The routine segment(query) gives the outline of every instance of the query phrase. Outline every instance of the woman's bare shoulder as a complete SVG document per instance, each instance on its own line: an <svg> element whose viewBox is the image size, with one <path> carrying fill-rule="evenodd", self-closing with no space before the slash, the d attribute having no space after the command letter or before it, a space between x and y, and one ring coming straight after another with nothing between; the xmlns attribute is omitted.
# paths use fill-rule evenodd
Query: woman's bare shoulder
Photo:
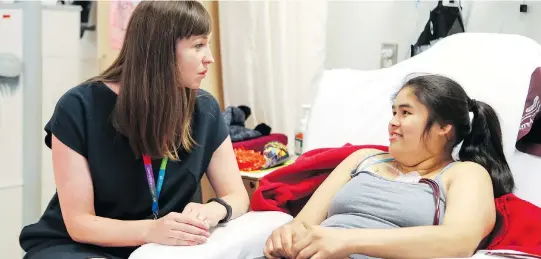
<svg viewBox="0 0 541 259"><path fill-rule="evenodd" d="M472 171L475 171L475 173L488 174L487 170L484 167L477 163L469 161L456 161L449 169L449 171L457 172L461 172L468 173Z"/></svg>
<svg viewBox="0 0 541 259"><path fill-rule="evenodd" d="M469 161L456 161L448 170L445 174L451 182L455 181L460 178L475 179L486 181L491 181L490 175L488 171L484 167L477 163Z"/></svg>
<svg viewBox="0 0 541 259"><path fill-rule="evenodd" d="M347 160L351 161L355 165L366 158L377 154L382 154L387 153L378 149L366 148L362 148L352 153L348 156Z"/></svg>
<svg viewBox="0 0 541 259"><path fill-rule="evenodd" d="M352 153L350 156L354 156L360 158L374 155L378 154L382 154L387 153L383 151L378 149L368 148L362 148Z"/></svg>

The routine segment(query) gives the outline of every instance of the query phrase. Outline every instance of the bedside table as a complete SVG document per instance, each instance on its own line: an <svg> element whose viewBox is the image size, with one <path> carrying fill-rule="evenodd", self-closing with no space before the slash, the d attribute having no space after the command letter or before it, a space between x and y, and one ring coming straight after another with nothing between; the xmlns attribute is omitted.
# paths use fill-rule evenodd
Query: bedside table
<svg viewBox="0 0 541 259"><path fill-rule="evenodd" d="M252 171L246 172L241 170L241 176L245 187L248 193L250 200L254 191L259 187L260 180L265 176L270 173L280 168L291 164L295 161L297 157L291 157L285 164L272 168L264 170ZM215 198L216 195L206 175L202 176L200 188L201 186L203 202L211 198Z"/></svg>
<svg viewBox="0 0 541 259"><path fill-rule="evenodd" d="M287 162L282 165L275 167L263 170L251 171L241 171L241 174L244 185L249 195L250 199L251 199L253 193L259 186L260 180L265 176L271 173L276 170L291 164L295 161L296 157L291 157Z"/></svg>

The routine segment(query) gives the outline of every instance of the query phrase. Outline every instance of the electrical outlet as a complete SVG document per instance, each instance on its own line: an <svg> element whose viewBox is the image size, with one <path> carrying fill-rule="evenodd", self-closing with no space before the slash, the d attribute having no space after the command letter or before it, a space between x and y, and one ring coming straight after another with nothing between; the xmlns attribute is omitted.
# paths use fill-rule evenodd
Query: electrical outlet
<svg viewBox="0 0 541 259"><path fill-rule="evenodd" d="M386 68L396 64L397 63L398 45L395 43L383 43L381 47L380 56L380 67L382 68Z"/></svg>
<svg viewBox="0 0 541 259"><path fill-rule="evenodd" d="M528 11L528 5L526 4L521 4L520 7L520 12L523 13L527 13Z"/></svg>

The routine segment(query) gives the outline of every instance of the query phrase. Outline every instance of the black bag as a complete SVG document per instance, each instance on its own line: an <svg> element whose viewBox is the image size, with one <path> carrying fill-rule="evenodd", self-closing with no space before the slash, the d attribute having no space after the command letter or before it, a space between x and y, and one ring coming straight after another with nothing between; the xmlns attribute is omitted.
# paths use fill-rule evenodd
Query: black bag
<svg viewBox="0 0 541 259"><path fill-rule="evenodd" d="M429 19L418 39L414 45L411 45L411 58L429 48L440 39L453 34L465 32L465 28L463 22L461 14L461 7L452 7L444 6L441 0L439 0L436 8L431 11Z"/></svg>

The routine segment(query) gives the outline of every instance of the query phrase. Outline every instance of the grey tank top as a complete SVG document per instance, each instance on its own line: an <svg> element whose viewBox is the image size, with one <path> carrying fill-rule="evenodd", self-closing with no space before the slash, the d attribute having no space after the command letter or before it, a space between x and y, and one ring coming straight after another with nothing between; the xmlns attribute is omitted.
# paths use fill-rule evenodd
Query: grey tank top
<svg viewBox="0 0 541 259"><path fill-rule="evenodd" d="M368 166L361 166L370 156L361 161L355 170L351 172L352 179L341 188L333 198L330 204L327 219L322 222L320 226L348 229L359 228L384 229L406 227L432 225L435 213L435 203L432 189L428 184L394 181L363 169ZM440 188L440 225L444 216L446 201L445 190L441 181L441 174L453 164L452 162L438 173L434 180ZM373 258L364 255L351 255L350 258L358 259ZM389 161L393 159L382 159L373 164Z"/></svg>

